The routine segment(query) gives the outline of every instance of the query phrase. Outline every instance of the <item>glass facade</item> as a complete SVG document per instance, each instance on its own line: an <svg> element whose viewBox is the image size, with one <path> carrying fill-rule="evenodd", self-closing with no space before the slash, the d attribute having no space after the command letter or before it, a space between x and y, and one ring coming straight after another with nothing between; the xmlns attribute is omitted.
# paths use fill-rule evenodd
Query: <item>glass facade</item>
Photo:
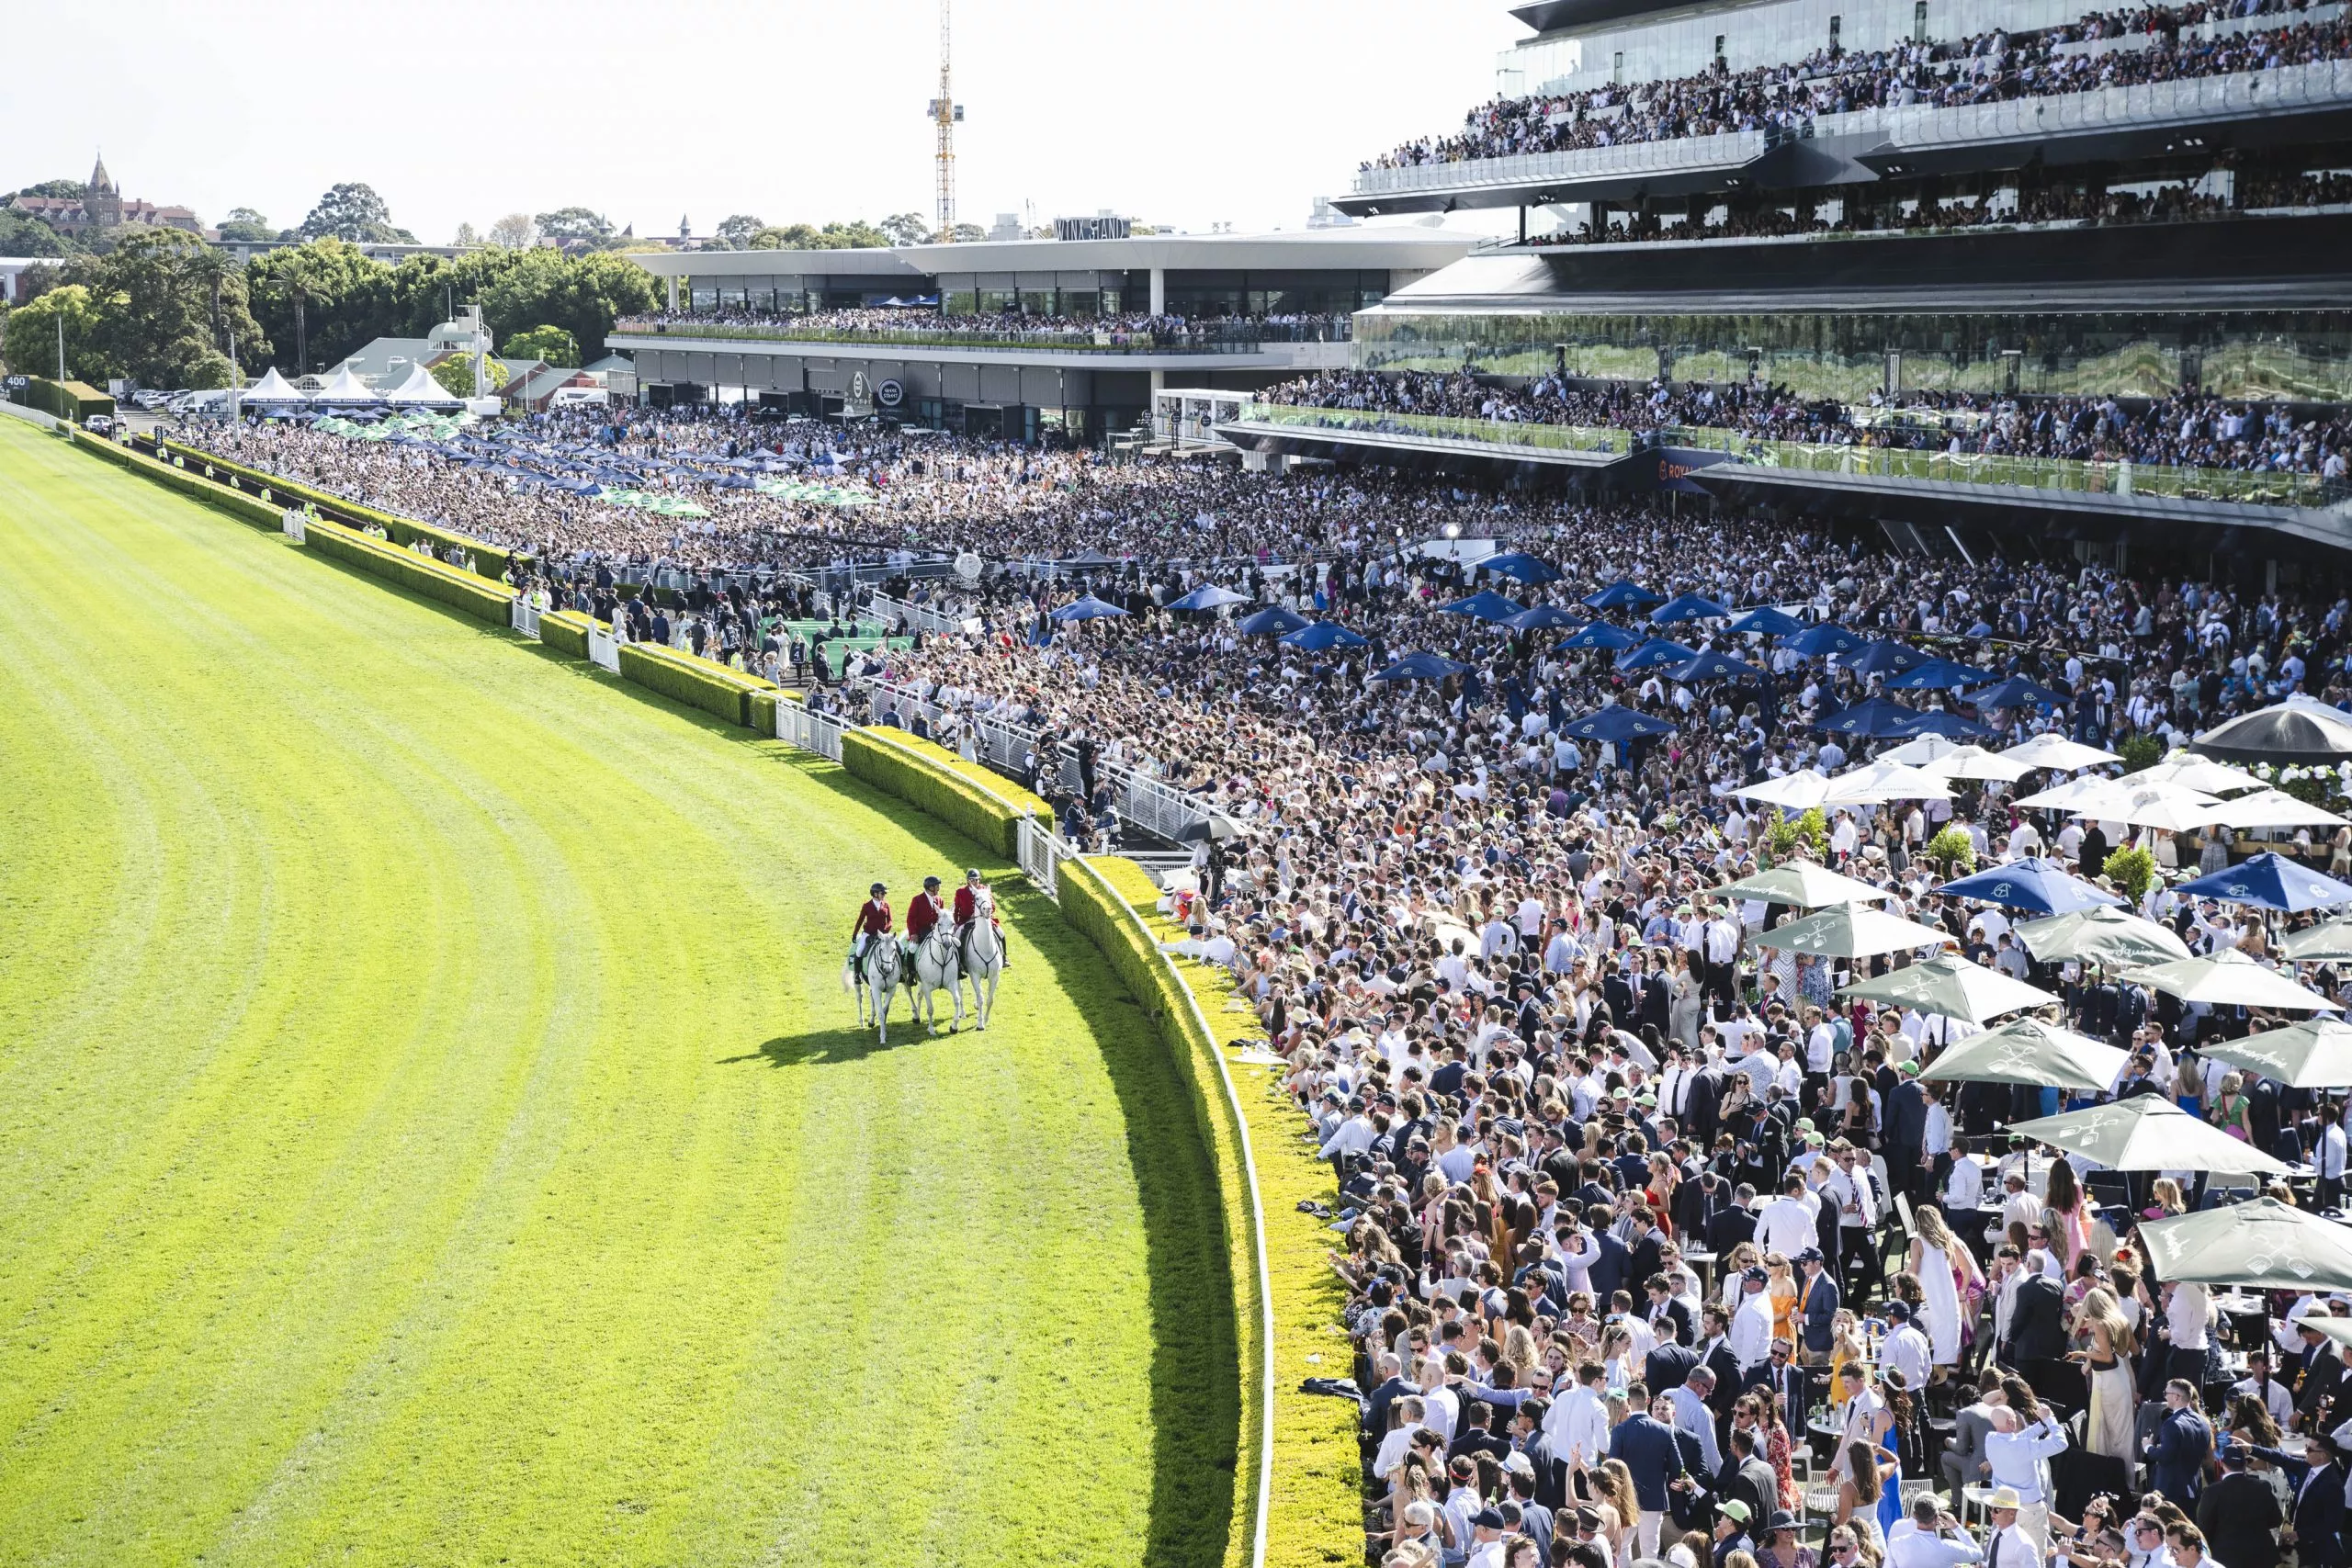
<svg viewBox="0 0 2352 1568"><path fill-rule="evenodd" d="M1943 313L1577 314L1374 313L1357 320L1355 360L1364 368L1449 370L1468 364L1488 374L1534 376L1563 367L1573 376L1608 379L1743 382L1751 378L1787 386L1800 396L1854 401L1888 388L2037 395L2166 396L2189 389L2234 399L2343 401L2352 398L2352 311L2219 311L2192 314L2143 313L2012 315Z"/></svg>
<svg viewBox="0 0 2352 1568"><path fill-rule="evenodd" d="M1510 96L1577 91L1617 83L1629 84L1699 74L1721 59L1731 72L1798 62L1835 42L1844 50L1869 51L1917 41L1956 39L1996 29L2033 30L2077 19L2101 8L2088 0L1778 0L1763 5L1691 9L1658 18L1628 20L1548 34L1505 51L1498 62L1498 92Z"/></svg>
<svg viewBox="0 0 2352 1568"><path fill-rule="evenodd" d="M1213 271L1172 269L1164 274L1165 308L1170 313L1196 318L1277 314L1348 314L1378 303L1388 295L1389 275L1385 270ZM1151 277L1148 271L1134 271L1052 275L1009 274L946 275L941 278L943 310L949 314L1025 312L1035 315L1085 316L1148 310Z"/></svg>

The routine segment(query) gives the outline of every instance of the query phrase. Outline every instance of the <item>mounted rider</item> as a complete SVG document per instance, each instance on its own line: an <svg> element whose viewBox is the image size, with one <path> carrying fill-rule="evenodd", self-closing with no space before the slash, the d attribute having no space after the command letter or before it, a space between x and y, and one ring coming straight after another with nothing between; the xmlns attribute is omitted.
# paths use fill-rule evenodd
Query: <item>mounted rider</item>
<svg viewBox="0 0 2352 1568"><path fill-rule="evenodd" d="M911 900L908 908L905 925L907 937L912 944L921 945L947 913L947 905L941 894L942 880L934 874L924 879L922 892Z"/></svg>
<svg viewBox="0 0 2352 1568"><path fill-rule="evenodd" d="M878 881L871 886L869 897L859 908L854 927L851 957L853 964L862 960L873 938L890 936L894 928L885 884Z"/></svg>
<svg viewBox="0 0 2352 1568"><path fill-rule="evenodd" d="M967 871L963 886L958 888L954 897L953 915L957 944L960 953L971 924L978 917L982 897L987 891L981 874L976 867ZM989 918L999 938L1000 952L1008 954L1003 964L1009 968L1009 949L1003 942L1001 922L996 912L991 897L989 902Z"/></svg>

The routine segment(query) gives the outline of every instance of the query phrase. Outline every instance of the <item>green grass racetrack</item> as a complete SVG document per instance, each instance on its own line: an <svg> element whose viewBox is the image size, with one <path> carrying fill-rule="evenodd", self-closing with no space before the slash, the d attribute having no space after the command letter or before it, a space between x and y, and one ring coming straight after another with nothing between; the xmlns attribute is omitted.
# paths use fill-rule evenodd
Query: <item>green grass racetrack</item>
<svg viewBox="0 0 2352 1568"><path fill-rule="evenodd" d="M838 987L845 928L866 883L956 872L980 851L842 774L454 616L0 418L0 1563L1216 1563L1224 1551L1236 1438L1234 1332L1211 1172L1177 1068L1105 965L1042 898L1001 874L1015 959L989 1032L926 1040L904 1024L876 1051Z"/></svg>

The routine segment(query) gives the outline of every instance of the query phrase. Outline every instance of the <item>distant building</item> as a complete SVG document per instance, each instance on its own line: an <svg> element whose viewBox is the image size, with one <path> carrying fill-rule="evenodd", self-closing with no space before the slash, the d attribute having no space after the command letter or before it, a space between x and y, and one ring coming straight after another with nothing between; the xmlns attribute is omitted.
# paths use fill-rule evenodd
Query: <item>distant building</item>
<svg viewBox="0 0 2352 1568"><path fill-rule="evenodd" d="M218 236L204 227L192 209L179 206L160 206L141 199L124 199L99 155L84 193L81 197L47 197L19 194L10 201L10 209L38 219L62 233L79 239L85 234L127 227L171 228L209 239Z"/></svg>

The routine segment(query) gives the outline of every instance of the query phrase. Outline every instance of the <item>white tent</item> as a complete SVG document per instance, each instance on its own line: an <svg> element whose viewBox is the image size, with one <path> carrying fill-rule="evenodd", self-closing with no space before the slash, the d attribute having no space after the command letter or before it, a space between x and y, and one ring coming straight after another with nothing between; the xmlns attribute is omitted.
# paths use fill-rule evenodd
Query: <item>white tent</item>
<svg viewBox="0 0 2352 1568"><path fill-rule="evenodd" d="M425 406L455 408L461 400L446 390L422 364L413 363L406 379L398 387L384 394L382 400L389 404L416 407Z"/></svg>
<svg viewBox="0 0 2352 1568"><path fill-rule="evenodd" d="M373 405L383 401L381 395L370 389L345 363L313 398L314 402L326 405Z"/></svg>
<svg viewBox="0 0 2352 1568"><path fill-rule="evenodd" d="M261 379L240 395L241 400L249 403L302 403L310 400L310 396L282 377L276 367L271 367Z"/></svg>

